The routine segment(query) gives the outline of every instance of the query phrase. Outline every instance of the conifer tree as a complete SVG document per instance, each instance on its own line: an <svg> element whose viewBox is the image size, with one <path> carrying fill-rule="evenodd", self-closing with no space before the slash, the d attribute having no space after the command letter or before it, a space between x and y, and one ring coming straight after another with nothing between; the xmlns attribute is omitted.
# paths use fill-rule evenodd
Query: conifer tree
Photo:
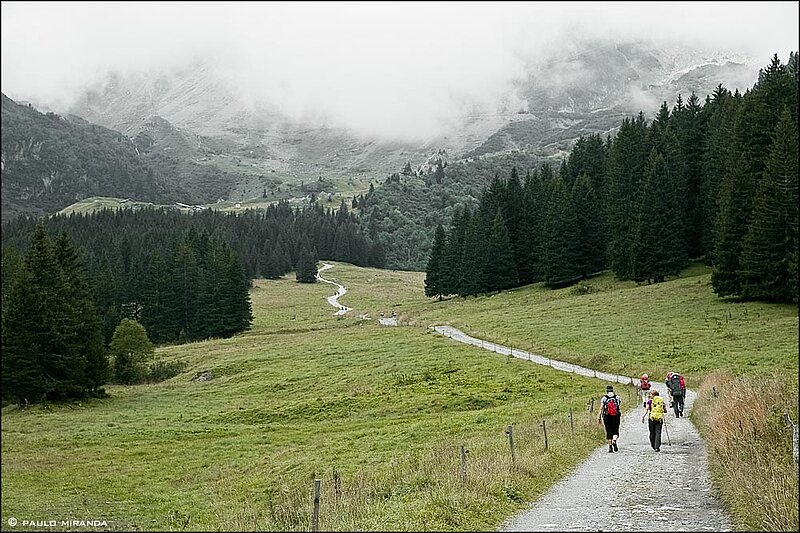
<svg viewBox="0 0 800 533"><path fill-rule="evenodd" d="M486 272L486 290L491 291L499 291L517 286L518 282L517 271L510 237L501 210L497 209L492 225L488 249L488 262Z"/></svg>
<svg viewBox="0 0 800 533"><path fill-rule="evenodd" d="M84 381L75 383L94 393L109 379L109 362L105 349L102 328L92 296L84 264L70 238L63 231L54 243L55 256L64 277L68 324L67 329L69 337L67 342L71 344L70 349L85 367Z"/></svg>
<svg viewBox="0 0 800 533"><path fill-rule="evenodd" d="M43 365L38 338L42 333L40 309L32 275L24 264L15 274L13 280L9 281L9 289L4 298L4 311L2 317L2 389L4 397L15 399L19 405L41 400L46 392Z"/></svg>
<svg viewBox="0 0 800 533"><path fill-rule="evenodd" d="M443 228L440 223L437 227L429 260L426 267L426 275L424 283L426 297L438 297L440 301L443 294L444 273L443 268L443 257L445 250L446 240L446 236Z"/></svg>
<svg viewBox="0 0 800 533"><path fill-rule="evenodd" d="M633 252L634 262L632 277L634 281L663 282L667 276L677 275L685 265L685 246L683 238L679 206L680 198L679 191L674 185L674 180L670 174L675 172L670 169L664 157L654 147L649 158L642 190L640 208L635 233Z"/></svg>
<svg viewBox="0 0 800 533"><path fill-rule="evenodd" d="M463 255L466 232L466 229L470 219L470 212L468 208L464 206L463 210L459 210L455 212L452 219L450 232L448 233L443 258L443 277L442 286L443 294L462 294L461 286L463 277L462 274L464 269L463 260Z"/></svg>
<svg viewBox="0 0 800 533"><path fill-rule="evenodd" d="M725 163L730 157L729 152L733 134L733 122L737 101L731 93L719 85L702 110L706 116L707 129L703 144L701 181L702 219L701 252L705 257L707 263L711 265L714 248L714 229L717 213L720 186L725 170Z"/></svg>
<svg viewBox="0 0 800 533"><path fill-rule="evenodd" d="M570 196L560 176L554 176L548 185L549 190L543 232L544 239L542 260L544 279L549 285L558 285L577 279L580 275L578 268L578 249L579 243L577 221L574 209L570 200Z"/></svg>
<svg viewBox="0 0 800 533"><path fill-rule="evenodd" d="M516 272L515 276L520 284L530 283L532 278L530 258L527 249L530 245L530 233L529 220L525 212L526 206L525 194L515 166L513 167L505 188L505 199L503 205L503 217L507 227L511 244Z"/></svg>
<svg viewBox="0 0 800 533"><path fill-rule="evenodd" d="M752 181L746 167L744 153L740 150L732 150L732 158L727 166L721 185L715 230L714 264L711 279L714 292L720 296L738 295L741 291L740 260L743 239L747 231L750 208L750 198L752 194Z"/></svg>
<svg viewBox="0 0 800 533"><path fill-rule="evenodd" d="M317 261L312 253L304 245L300 251L296 269L296 280L301 283L316 283L316 275L318 271L317 266Z"/></svg>
<svg viewBox="0 0 800 533"><path fill-rule="evenodd" d="M459 295L464 296L476 295L487 291L488 287L487 279L488 257L488 241L487 228L478 214L466 220L466 223L461 261L462 268L459 289Z"/></svg>
<svg viewBox="0 0 800 533"><path fill-rule="evenodd" d="M578 245L578 253L576 261L576 267L581 276L585 278L591 274L599 272L605 268L606 261L605 254L605 244L603 232L603 216L601 204L598 200L589 177L585 174L580 174L574 183L571 196L571 202L576 218Z"/></svg>
<svg viewBox="0 0 800 533"><path fill-rule="evenodd" d="M797 128L792 119L789 109L785 107L776 129L774 139L765 162L765 170L756 192L753 211L748 230L744 239L741 262L742 278L742 293L743 297L772 301L797 303L797 265L796 261L798 246L798 141Z"/></svg>
<svg viewBox="0 0 800 533"><path fill-rule="evenodd" d="M527 244L523 248L523 260L527 266L529 276L525 277L526 269L520 269L520 283L527 284L543 280L542 260L543 252L543 226L545 207L543 185L538 171L526 175L524 186L524 213L521 233L523 242Z"/></svg>
<svg viewBox="0 0 800 533"><path fill-rule="evenodd" d="M643 114L641 113L634 119L624 119L617 135L609 148L608 165L609 194L608 201L608 244L609 264L619 279L630 279L633 271L633 240L638 211L640 185L650 150L647 133L647 127Z"/></svg>

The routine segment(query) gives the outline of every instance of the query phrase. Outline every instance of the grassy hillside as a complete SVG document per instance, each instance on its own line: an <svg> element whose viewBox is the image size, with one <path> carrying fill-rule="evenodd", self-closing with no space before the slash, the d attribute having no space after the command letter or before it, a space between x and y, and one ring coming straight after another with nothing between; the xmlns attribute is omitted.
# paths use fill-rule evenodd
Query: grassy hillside
<svg viewBox="0 0 800 533"><path fill-rule="evenodd" d="M668 283L639 286L632 282L618 282L608 273L575 286L555 291L536 285L488 296L467 299L457 298L416 308L413 320L420 323L447 323L468 331L473 335L593 368L633 376L646 372L659 378L671 370L683 372L693 387L710 370L727 369L737 373L756 371L767 372L776 369L796 374L798 369L798 310L796 306L752 302L742 303L719 298L711 291L709 270L701 265L685 270L681 277ZM347 305L357 306L359 302L343 300Z"/></svg>
<svg viewBox="0 0 800 533"><path fill-rule="evenodd" d="M602 392L603 383L474 350L419 328L388 328L353 317L337 319L324 299L331 292L331 285L300 285L289 280L258 281L252 292L255 321L253 330L236 338L160 348L157 357L185 360L188 371L164 384L109 388L112 398L87 405L47 406L3 412L2 517L105 518L114 529L170 530L183 528L209 530L308 530L311 492L313 478L323 478L322 530L476 530L492 528L566 473L604 439L600 430L582 410L585 400ZM369 276L373 297L400 291L402 274L341 268L342 273ZM505 427L513 423L518 466L512 469ZM459 481L459 446L468 447L468 482ZM547 420L549 452L544 452L540 421ZM192 377L205 370L214 373L211 381L192 381ZM334 468L342 479L338 497L333 482ZM570 433L569 408L575 412L575 434Z"/></svg>
<svg viewBox="0 0 800 533"><path fill-rule="evenodd" d="M605 439L583 408L587 399L602 394L604 383L467 347L430 332L428 325L448 322L474 335L631 376L645 370L656 376L674 366L695 383L710 369L725 368L737 374L776 368L797 375L797 308L721 301L709 291L707 270L693 269L674 282L640 287L603 277L592 280L588 295L574 288L553 291L534 286L492 296L436 302L422 298L423 273L365 269L339 264L325 275L349 288L341 302L355 311L338 319L324 299L334 291L330 284L299 285L290 279L256 282L253 292L254 329L235 338L159 348L156 357L188 362L187 372L163 384L109 388L112 398L81 405L6 409L2 419L2 516L4 527L9 516L107 519L113 529L308 530L313 478L322 480L321 530L489 530L548 488ZM405 327L381 327L376 324L379 313L395 311ZM503 429L513 423L518 465L512 468L507 437ZM459 480L459 446L467 446L467 483ZM546 420L550 449L545 453L540 421ZM191 379L206 370L215 376L206 382ZM568 413L573 408L575 433L571 434Z"/></svg>

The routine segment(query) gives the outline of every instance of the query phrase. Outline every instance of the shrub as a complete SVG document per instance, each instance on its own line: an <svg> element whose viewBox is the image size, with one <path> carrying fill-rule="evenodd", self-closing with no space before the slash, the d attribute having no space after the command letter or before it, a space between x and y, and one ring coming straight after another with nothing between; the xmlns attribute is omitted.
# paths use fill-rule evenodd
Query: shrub
<svg viewBox="0 0 800 533"><path fill-rule="evenodd" d="M153 383L157 383L171 378L183 372L187 365L184 361L163 361L159 360L152 363L149 366L146 381Z"/></svg>

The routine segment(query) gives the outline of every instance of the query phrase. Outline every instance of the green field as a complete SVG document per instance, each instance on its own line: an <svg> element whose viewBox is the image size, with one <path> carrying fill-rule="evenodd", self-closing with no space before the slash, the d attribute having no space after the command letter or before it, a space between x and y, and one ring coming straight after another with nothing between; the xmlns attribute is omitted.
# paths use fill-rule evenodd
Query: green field
<svg viewBox="0 0 800 533"><path fill-rule="evenodd" d="M534 285L486 296L419 302L419 295L424 273L390 272L388 283L378 295L370 290L371 277L380 272L343 266L328 272L338 274L353 290L340 299L344 304L357 309L375 310L385 308L396 310L404 322L415 325L449 324L477 337L592 368L629 376L637 376L644 372L659 378L672 370L682 372L694 387L709 371L723 369L738 373L785 371L796 376L798 369L798 306L748 302L744 303L718 298L711 290L709 268L696 265L684 271L681 277L666 283L638 286L634 283L616 281L610 272L584 282L589 290L581 290L580 285L557 290Z"/></svg>
<svg viewBox="0 0 800 533"><path fill-rule="evenodd" d="M601 369L633 375L646 370L656 375L674 366L692 380L717 367L744 373L776 368L797 374L797 307L722 301L710 292L708 271L693 268L677 281L640 287L605 276L591 280L592 292L580 295L574 287L555 291L534 286L492 296L436 302L422 297L423 274L366 269L340 264L322 274L349 288L341 302L355 311L337 318L324 298L335 291L330 284L297 285L291 275L279 281L257 280L251 294L255 318L253 329L234 338L158 348L157 357L188 362L186 372L163 384L108 388L112 398L81 404L4 409L2 420L2 530L8 530L7 519L106 519L113 530L309 530L313 479L322 478L321 530L485 530L494 528L559 479L604 441L604 435L583 408L588 398L601 396L605 382L568 374L456 343L429 331L433 323L449 323L477 336ZM377 326L378 314L395 311L404 327ZM467 446L467 482L459 479L459 446ZM505 427L513 423L517 460L513 467ZM550 449L545 453L541 420L546 420ZM206 370L215 377L204 382L191 379ZM568 416L570 408L575 416L572 433Z"/></svg>

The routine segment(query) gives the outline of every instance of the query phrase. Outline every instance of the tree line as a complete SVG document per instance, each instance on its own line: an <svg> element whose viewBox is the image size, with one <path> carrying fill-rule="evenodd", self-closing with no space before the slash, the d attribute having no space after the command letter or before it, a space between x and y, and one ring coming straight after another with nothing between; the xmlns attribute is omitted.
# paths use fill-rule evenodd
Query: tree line
<svg viewBox="0 0 800 533"><path fill-rule="evenodd" d="M557 171L547 163L519 178L515 168L506 180L496 176L484 192L476 209L464 208L454 215L447 231L437 227L426 271L425 290L427 296L472 295L542 281L551 286L563 286L611 267L617 278L657 283L677 274L694 258L712 265L712 289L719 295L782 302L797 302L798 213L797 54L793 52L784 66L776 55L768 67L761 69L757 83L743 95L720 86L702 103L694 93L684 102L680 95L671 111L665 102L649 125L642 114L624 119L614 138L592 135L580 138Z"/></svg>
<svg viewBox="0 0 800 533"><path fill-rule="evenodd" d="M337 213L317 206L294 210L284 201L259 213L225 214L208 210L192 214L158 208L103 210L87 214L58 215L44 220L21 216L3 226L2 284L3 320L3 390L20 401L54 400L95 394L108 379L122 379L118 368L109 366L107 351L120 324L132 321L142 325L153 343L179 342L230 336L249 328L253 317L249 298L250 278L259 276L276 278L296 269L298 281L313 282L319 257L367 266L383 266L383 250L360 234L356 221L343 204Z"/></svg>

